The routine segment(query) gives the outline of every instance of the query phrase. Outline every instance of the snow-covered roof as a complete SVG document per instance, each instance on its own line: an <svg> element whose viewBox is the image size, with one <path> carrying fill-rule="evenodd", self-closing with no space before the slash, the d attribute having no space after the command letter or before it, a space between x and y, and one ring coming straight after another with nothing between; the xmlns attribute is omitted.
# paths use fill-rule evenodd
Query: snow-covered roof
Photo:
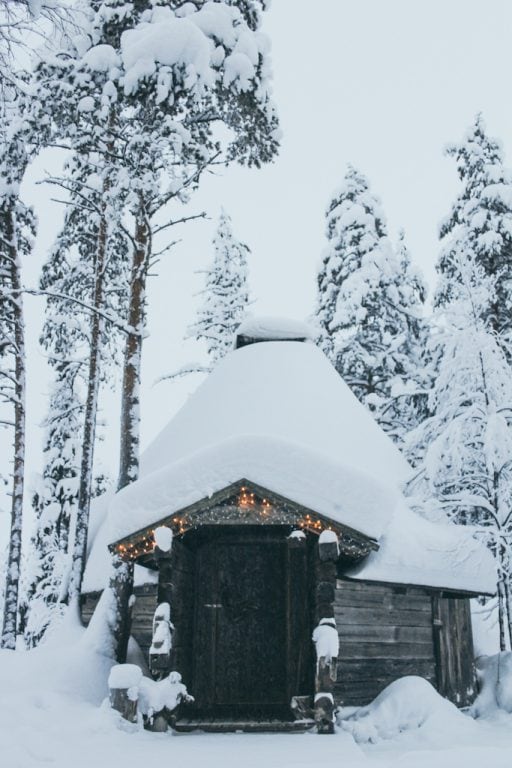
<svg viewBox="0 0 512 768"><path fill-rule="evenodd" d="M433 523L416 514L402 501L397 506L379 542L379 549L370 553L368 557L345 574L349 577L360 580L414 585L488 594L495 594L497 581L494 557L487 548L473 537L473 528L447 523Z"/></svg>
<svg viewBox="0 0 512 768"><path fill-rule="evenodd" d="M287 441L323 455L331 460L363 472L396 488L409 476L410 468L399 451L337 373L323 352L314 345L294 342L273 342L255 344L237 349L226 356L147 449L141 458L141 475L147 474L228 439L248 435Z"/></svg>
<svg viewBox="0 0 512 768"><path fill-rule="evenodd" d="M153 442L142 456L140 479L116 494L92 547L84 579L84 592L104 588L109 559L108 545L245 479L379 541L380 548L349 574L354 578L480 592L494 592L495 578L492 556L465 531L453 526L441 526L423 520L407 508L399 487L411 472L407 462L332 367L322 352L312 344L276 341L245 346L227 355Z"/></svg>

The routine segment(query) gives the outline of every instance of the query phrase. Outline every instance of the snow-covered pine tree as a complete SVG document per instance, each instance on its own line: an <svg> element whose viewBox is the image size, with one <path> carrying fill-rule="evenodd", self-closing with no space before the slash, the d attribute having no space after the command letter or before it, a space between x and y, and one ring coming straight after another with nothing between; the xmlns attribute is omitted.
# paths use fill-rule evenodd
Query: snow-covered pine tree
<svg viewBox="0 0 512 768"><path fill-rule="evenodd" d="M485 319L489 321L494 331L510 339L512 335L512 173L504 167L504 156L500 143L487 135L483 118L478 114L462 142L448 148L447 153L455 159L462 187L449 215L440 228L442 247L438 267L440 276L435 301L438 306L445 306L457 292L457 282L459 275L458 260L461 252L481 267L484 273L494 280L495 294L489 297L488 305L482 308Z"/></svg>
<svg viewBox="0 0 512 768"><path fill-rule="evenodd" d="M101 183L90 171L95 157L75 157L68 164L68 177L53 181L69 191L70 198L63 226L43 271L40 290L47 295L47 312L41 341L48 354L55 376L46 423L47 431L44 455L45 465L42 479L34 501L38 520L33 561L38 565L30 586L30 602L26 635L30 643L37 642L47 626L55 609L60 610L59 603L68 598L70 537L75 538L76 516L82 483L83 448L88 449L95 440L95 430L86 428L86 420L96 423L99 388L102 383L110 383L120 362L119 324L126 313L128 242L122 228L114 229L106 244L105 264L99 275L96 262L96 245L102 221ZM97 281L101 279L103 299L100 305L97 301ZM88 450L88 459L91 463L91 481L88 493L93 496L92 457ZM87 408L87 397L96 390L94 405ZM95 360L94 381L91 381L90 361Z"/></svg>
<svg viewBox="0 0 512 768"><path fill-rule="evenodd" d="M247 258L250 251L246 245L235 237L231 219L226 212L222 211L213 241L214 254L212 262L205 274L205 286L202 293L203 299L198 311L196 321L189 327L188 336L206 342L211 369L233 348L235 334L249 303L248 274Z"/></svg>
<svg viewBox="0 0 512 768"><path fill-rule="evenodd" d="M0 385L1 427L11 427L14 433L11 508L11 522L6 574L2 633L0 643L1 647L14 649L16 645L19 587L21 557L25 462L25 377L26 373L24 317L21 272L22 259L31 253L32 237L35 233L35 221L32 211L20 199L20 187L28 161L27 146L28 136L27 125L23 118L19 104L19 95L12 91L12 101L4 100L0 103L0 346Z"/></svg>
<svg viewBox="0 0 512 768"><path fill-rule="evenodd" d="M370 408L381 425L392 438L400 443L408 430L415 426L423 414L424 389L422 355L425 344L426 326L423 316L425 289L422 279L412 265L402 236L398 249L393 247L388 236L386 222L378 200L370 191L367 179L353 167L349 167L342 185L327 208L327 246L324 252L318 279L317 319L320 329L319 344L360 401Z"/></svg>
<svg viewBox="0 0 512 768"><path fill-rule="evenodd" d="M498 606L501 650L512 644L512 459L512 374L502 339L494 331L486 311L495 294L494 280L485 274L483 267L462 250L453 254L451 264L455 281L450 301L436 310L434 321L438 327L437 344L440 354L437 372L429 398L429 407L431 414L408 438L420 455L416 476L410 485L410 491L419 501L426 516L447 517L455 523L473 525L496 557L498 576Z"/></svg>
<svg viewBox="0 0 512 768"><path fill-rule="evenodd" d="M274 158L278 145L277 121L269 93L268 45L259 28L264 0L222 0L212 3L155 2L146 0L129 5L120 0L87 0L83 3L90 25L60 57L48 57L37 69L38 98L41 104L40 125L52 124L54 137L68 142L76 152L96 152L102 160L102 168L111 168L101 195L122 203L130 221L133 247L123 384L119 488L136 479L138 472L139 432L139 383L146 310L146 282L152 259L154 238L184 217L167 215L167 221L159 224L156 217L168 203L186 201L204 171L216 163L235 161L257 166ZM78 519L88 521L88 502L84 495ZM85 538L80 532L77 561L83 562ZM98 237L97 252L104 248L105 236ZM81 482L91 474L82 469ZM219 131L221 124L230 130Z"/></svg>

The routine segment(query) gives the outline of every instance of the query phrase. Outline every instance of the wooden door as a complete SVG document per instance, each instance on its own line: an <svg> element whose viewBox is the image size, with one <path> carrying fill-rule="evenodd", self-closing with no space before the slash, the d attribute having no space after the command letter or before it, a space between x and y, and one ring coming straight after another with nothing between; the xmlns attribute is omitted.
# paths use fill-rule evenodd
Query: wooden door
<svg viewBox="0 0 512 768"><path fill-rule="evenodd" d="M194 670L192 692L195 697L198 716L262 719L282 716L287 709L286 643L286 543L269 537L252 535L248 536L227 535L205 542L198 548L196 562L196 600L194 646Z"/></svg>

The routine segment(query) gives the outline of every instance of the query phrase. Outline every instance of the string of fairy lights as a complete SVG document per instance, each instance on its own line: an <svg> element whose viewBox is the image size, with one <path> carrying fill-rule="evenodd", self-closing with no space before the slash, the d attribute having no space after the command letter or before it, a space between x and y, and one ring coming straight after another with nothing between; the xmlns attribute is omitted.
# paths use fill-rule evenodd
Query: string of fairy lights
<svg viewBox="0 0 512 768"><path fill-rule="evenodd" d="M169 517L163 524L169 526L175 535L182 535L188 531L205 525L218 524L260 524L291 525L298 529L318 534L327 529L333 529L330 524L311 513L306 513L299 517L296 510L290 508L282 503L275 505L268 499L259 495L246 486L242 486L236 496L212 507L200 508L184 513L178 513ZM134 561L152 555L156 548L154 528L149 528L132 540L121 542L114 547L116 553L125 561ZM338 532L341 550L346 556L357 558L369 553L371 546L343 532Z"/></svg>

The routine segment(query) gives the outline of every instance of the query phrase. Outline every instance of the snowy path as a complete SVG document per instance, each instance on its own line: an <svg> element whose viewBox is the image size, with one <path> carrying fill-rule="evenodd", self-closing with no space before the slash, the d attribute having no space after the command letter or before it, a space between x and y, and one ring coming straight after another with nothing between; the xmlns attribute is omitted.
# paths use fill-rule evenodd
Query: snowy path
<svg viewBox="0 0 512 768"><path fill-rule="evenodd" d="M111 662L91 648L91 638L86 642L83 629L70 628L64 642L52 643L30 652L0 651L0 767L5 768L144 768L151 766L170 766L240 768L361 768L396 768L508 768L512 763L512 716L501 713L491 718L475 720L460 713L441 699L429 703L423 696L390 696L373 719L366 716L360 720L359 736L376 725L396 734L401 722L409 722L406 731L373 745L358 745L349 733L341 729L333 736L319 736L314 733L298 734L155 734L144 731L126 732L118 728L115 713L100 703L106 692L106 681ZM420 727L414 726L408 714L414 710L427 713Z"/></svg>
<svg viewBox="0 0 512 768"><path fill-rule="evenodd" d="M495 768L509 768L512 761L512 717L508 716L496 722L473 722L468 718L467 726L454 733L420 729L375 746L359 747L348 733L340 732L331 737L321 737L314 734L153 734L146 732L126 733L116 728L108 711L70 701L66 703L61 698L46 694L38 700L35 696L26 712L10 709L10 717L3 717L0 729L0 742L2 746L2 765L6 768L34 768L44 766L59 768L139 768L151 765L186 765L190 768L199 768L206 765L230 768L282 768L302 766L333 768L356 768L374 765L378 768L390 768L397 765L409 768L480 768L491 765Z"/></svg>

